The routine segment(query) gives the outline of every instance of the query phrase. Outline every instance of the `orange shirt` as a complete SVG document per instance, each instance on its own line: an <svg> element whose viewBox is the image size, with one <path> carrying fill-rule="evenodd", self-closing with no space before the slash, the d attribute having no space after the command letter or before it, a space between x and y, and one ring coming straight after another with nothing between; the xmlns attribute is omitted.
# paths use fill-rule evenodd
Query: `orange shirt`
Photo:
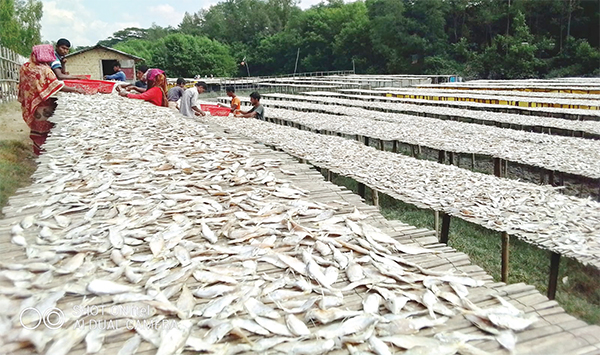
<svg viewBox="0 0 600 355"><path fill-rule="evenodd" d="M232 110L240 110L241 106L241 101L237 96L233 98L232 98L231 102L231 106Z"/></svg>

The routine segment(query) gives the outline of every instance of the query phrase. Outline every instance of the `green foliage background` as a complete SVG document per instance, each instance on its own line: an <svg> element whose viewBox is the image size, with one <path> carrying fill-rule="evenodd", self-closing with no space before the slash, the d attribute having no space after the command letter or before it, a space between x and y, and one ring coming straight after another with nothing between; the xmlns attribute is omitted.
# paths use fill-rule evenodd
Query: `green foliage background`
<svg viewBox="0 0 600 355"><path fill-rule="evenodd" d="M600 75L600 0L360 0L349 3L339 0L327 0L306 10L299 9L297 0L224 0L217 4L194 13L186 13L178 27L124 28L99 43L145 58L149 66L162 68L171 76L215 75L220 76L269 75L309 71L344 70L355 68L358 73L457 74L467 78L484 78L497 79ZM32 44L38 43L42 5L39 0L0 0L0 44L28 56ZM240 65L243 60L249 67Z"/></svg>

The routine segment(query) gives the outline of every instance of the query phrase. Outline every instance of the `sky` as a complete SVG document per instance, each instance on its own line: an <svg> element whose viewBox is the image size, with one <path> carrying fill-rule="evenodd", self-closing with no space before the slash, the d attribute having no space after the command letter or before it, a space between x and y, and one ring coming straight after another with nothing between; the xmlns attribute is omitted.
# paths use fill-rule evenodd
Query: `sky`
<svg viewBox="0 0 600 355"><path fill-rule="evenodd" d="M41 35L43 41L55 41L63 37L69 39L73 47L95 45L98 41L110 37L114 32L129 27L149 28L153 23L162 27L172 26L176 27L181 22L185 12L194 13L218 3L220 0L179 0L175 1L155 0L42 0L43 6L43 16L41 22ZM308 8L321 2L323 0L300 0L299 6L304 9Z"/></svg>

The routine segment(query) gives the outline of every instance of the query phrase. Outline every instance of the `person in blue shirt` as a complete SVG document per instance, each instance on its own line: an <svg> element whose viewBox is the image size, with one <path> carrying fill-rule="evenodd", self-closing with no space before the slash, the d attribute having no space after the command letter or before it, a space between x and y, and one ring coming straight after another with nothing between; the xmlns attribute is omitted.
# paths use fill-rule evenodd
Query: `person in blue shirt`
<svg viewBox="0 0 600 355"><path fill-rule="evenodd" d="M105 75L103 79L110 80L125 81L126 79L125 73L121 70L121 67L120 62L116 61L115 62L113 66L113 71L114 69L115 73L111 75Z"/></svg>
<svg viewBox="0 0 600 355"><path fill-rule="evenodd" d="M62 38L57 41L55 48L55 60L50 63L50 67L55 74L58 80L69 80L86 79L86 75L71 75L67 72L65 67L66 59L64 58L69 52L71 45L70 41L64 38Z"/></svg>

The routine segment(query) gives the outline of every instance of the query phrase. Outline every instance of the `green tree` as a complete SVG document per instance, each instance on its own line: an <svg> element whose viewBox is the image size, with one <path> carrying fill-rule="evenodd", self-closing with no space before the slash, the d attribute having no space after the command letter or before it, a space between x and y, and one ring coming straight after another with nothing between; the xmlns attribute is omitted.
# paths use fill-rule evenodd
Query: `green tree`
<svg viewBox="0 0 600 355"><path fill-rule="evenodd" d="M17 2L16 13L17 18L20 24L20 35L19 33L20 40L17 52L24 54L29 54L33 45L41 43L41 36L40 34L41 26L40 22L43 14L43 6L40 0L28 0L26 1L21 1Z"/></svg>
<svg viewBox="0 0 600 355"><path fill-rule="evenodd" d="M191 35L199 36L202 32L201 26L203 17L201 12L191 14L187 12L185 12L182 22L178 25L178 29L181 33Z"/></svg>
<svg viewBox="0 0 600 355"><path fill-rule="evenodd" d="M151 63L155 50L156 52L157 42L155 41L151 41L143 39L131 39L124 42L117 43L113 48L136 56L143 58L148 65L152 65Z"/></svg>
<svg viewBox="0 0 600 355"><path fill-rule="evenodd" d="M159 40L156 44L151 60L151 65L165 70L168 76L175 77L181 76L186 77L192 77L196 75L211 75L225 77L234 75L237 71L237 65L227 46L223 44L205 37L200 37L181 34L171 34Z"/></svg>
<svg viewBox="0 0 600 355"><path fill-rule="evenodd" d="M519 78L530 78L539 77L540 73L544 66L544 62L536 56L541 48L534 41L534 37L530 32L525 20L525 16L519 11L513 21L512 29L514 33L505 36L499 35L494 38L491 45L486 48L478 59L480 63L481 75L488 78L496 79Z"/></svg>
<svg viewBox="0 0 600 355"><path fill-rule="evenodd" d="M119 43L124 42L131 40L138 39L138 40L143 39L147 39L148 35L148 29L139 28L135 27L129 27L124 29L114 32L112 36L105 40L98 41L98 44L109 47L113 47Z"/></svg>
<svg viewBox="0 0 600 355"><path fill-rule="evenodd" d="M241 42L247 44L256 43L261 39L275 33L273 27L266 2L261 0L227 0L211 7L207 10L196 15L201 19L201 33L208 37L219 41L225 43Z"/></svg>
<svg viewBox="0 0 600 355"><path fill-rule="evenodd" d="M15 13L15 5L14 0L0 0L0 44L7 48L17 51L19 46L19 42L20 28Z"/></svg>
<svg viewBox="0 0 600 355"><path fill-rule="evenodd" d="M32 46L41 42L40 31L40 23L42 15L42 3L38 0L17 1L11 0L0 0L0 44L25 56L29 56Z"/></svg>

